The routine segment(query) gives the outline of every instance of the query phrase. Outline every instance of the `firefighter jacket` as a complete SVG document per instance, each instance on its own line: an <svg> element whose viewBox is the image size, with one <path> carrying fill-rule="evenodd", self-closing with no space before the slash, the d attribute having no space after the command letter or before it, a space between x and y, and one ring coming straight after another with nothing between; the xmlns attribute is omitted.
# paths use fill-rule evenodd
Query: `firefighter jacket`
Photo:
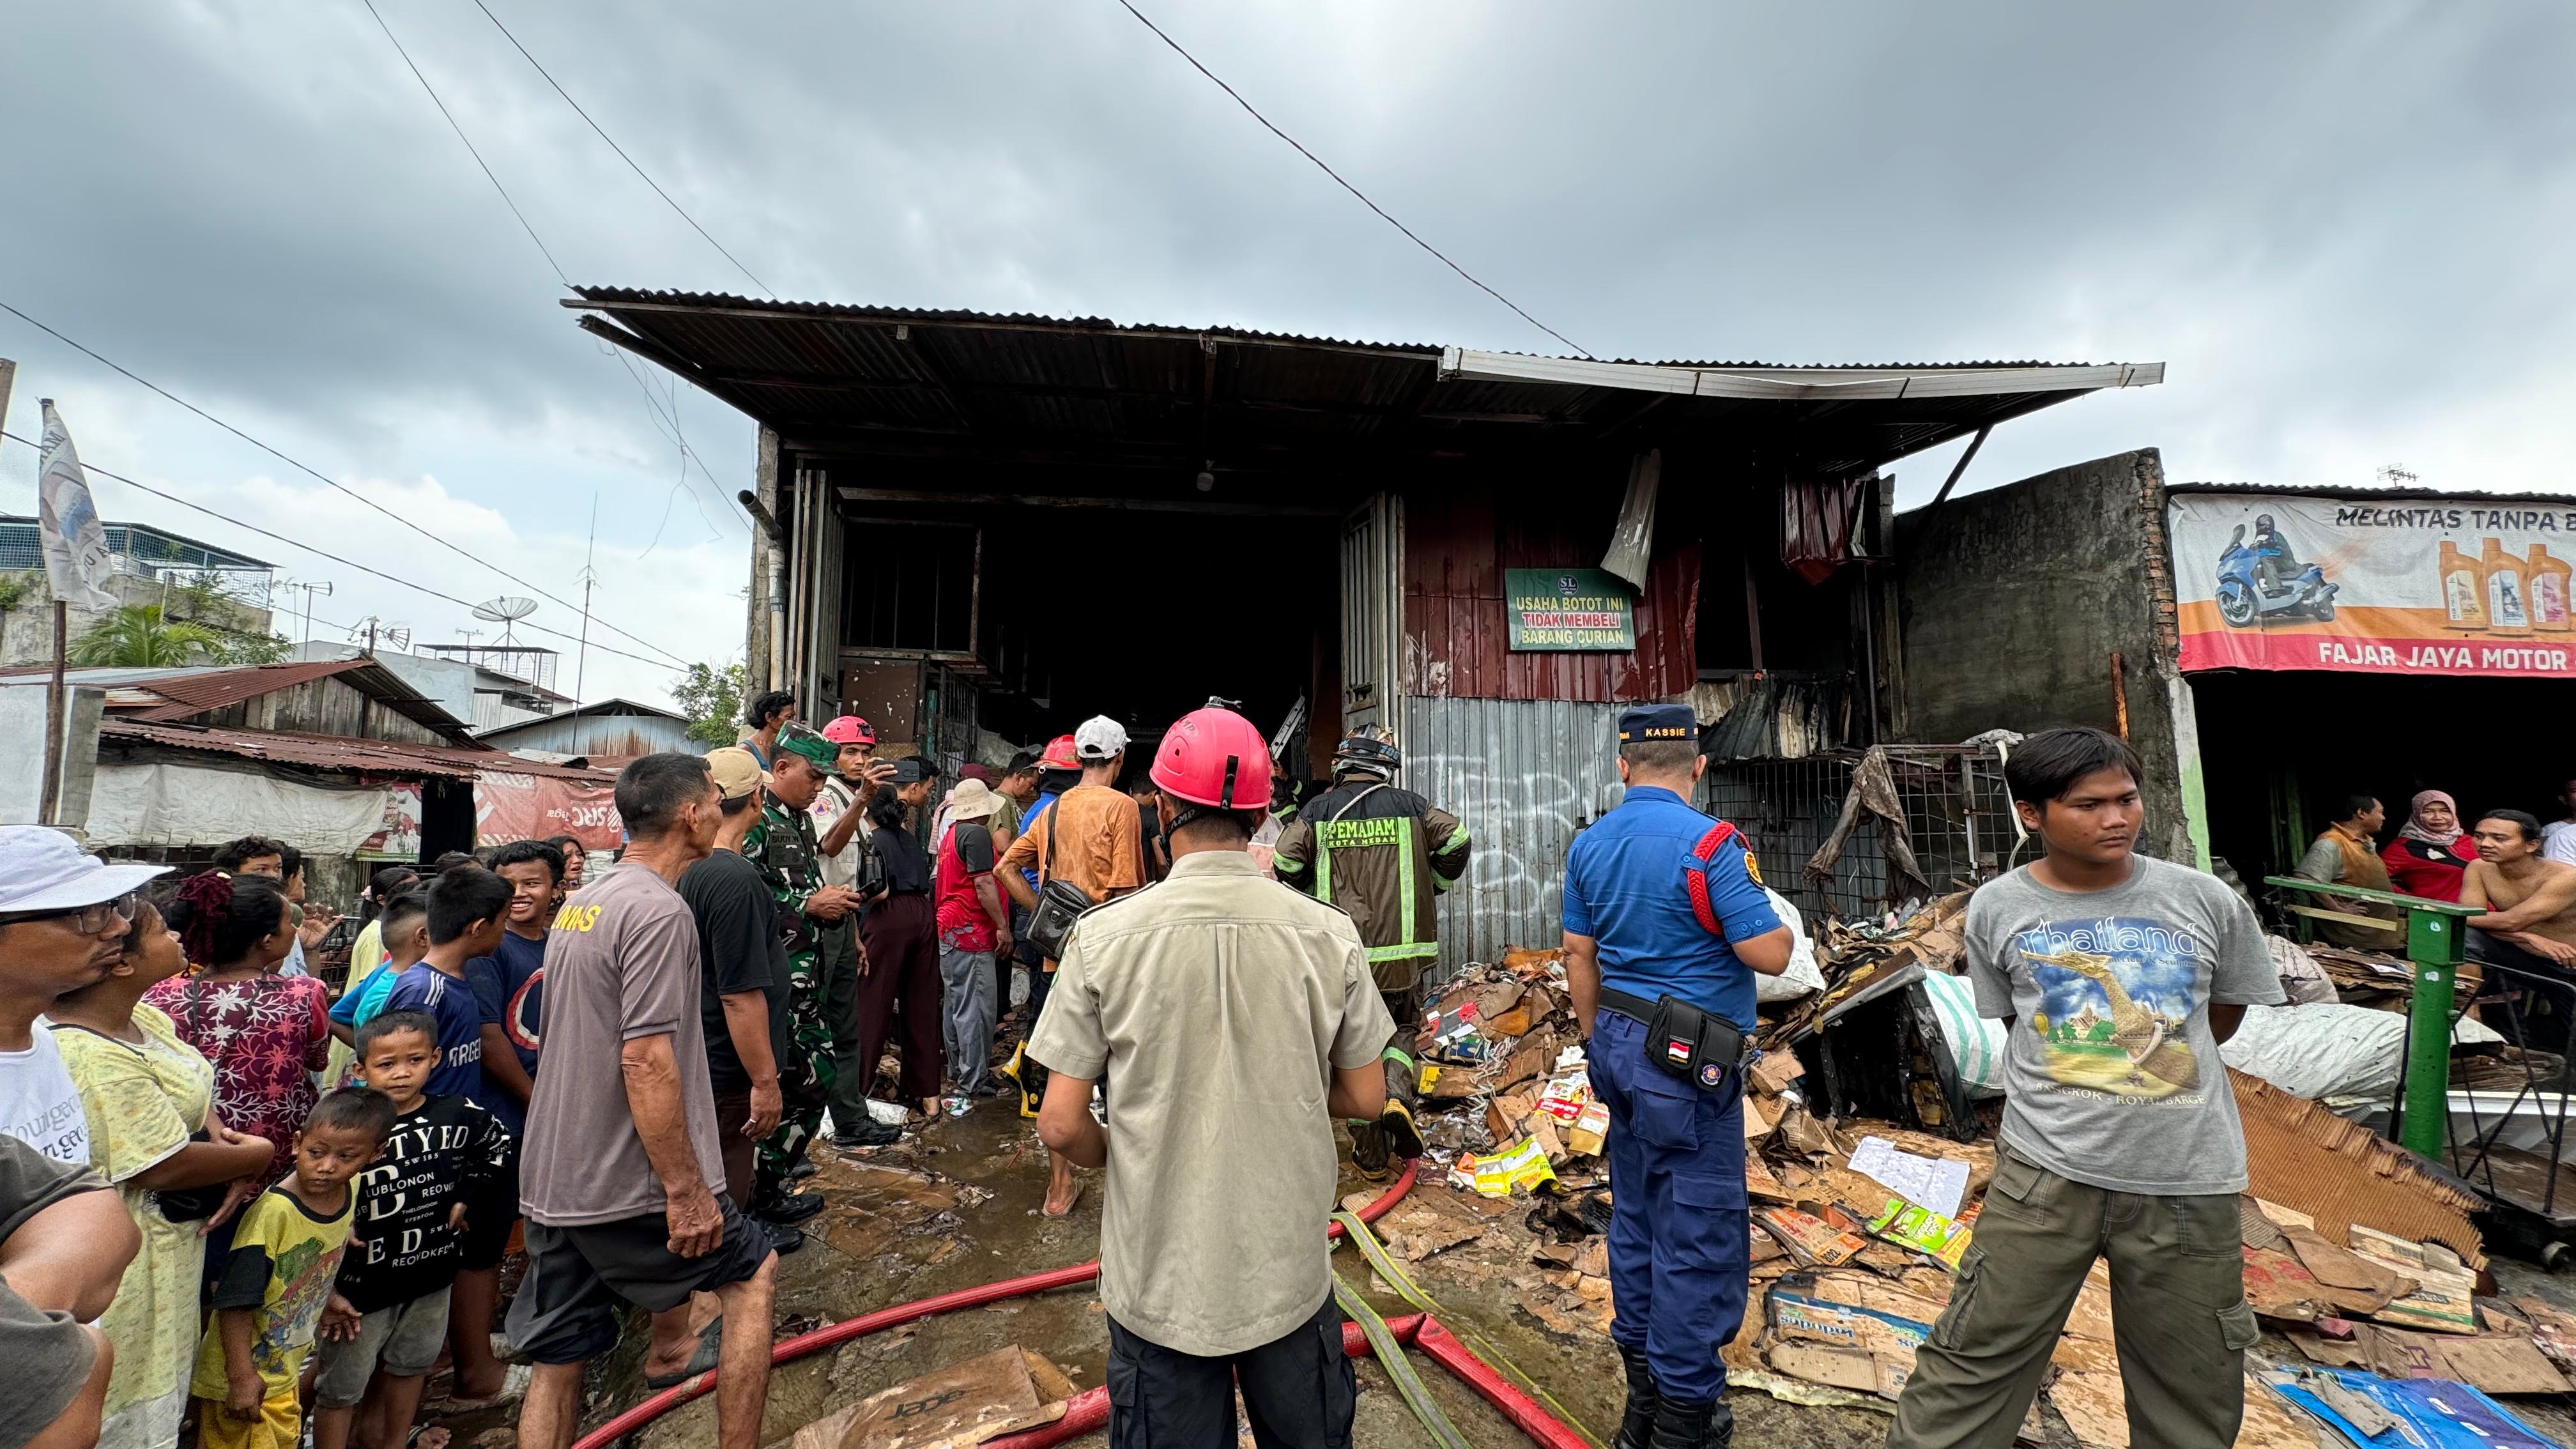
<svg viewBox="0 0 2576 1449"><path fill-rule="evenodd" d="M1410 989L1437 953L1436 898L1464 874L1470 854L1469 832L1457 818L1407 789L1356 777L1302 803L1297 816L1280 834L1274 864L1278 879L1344 910L1356 924L1382 990Z"/></svg>

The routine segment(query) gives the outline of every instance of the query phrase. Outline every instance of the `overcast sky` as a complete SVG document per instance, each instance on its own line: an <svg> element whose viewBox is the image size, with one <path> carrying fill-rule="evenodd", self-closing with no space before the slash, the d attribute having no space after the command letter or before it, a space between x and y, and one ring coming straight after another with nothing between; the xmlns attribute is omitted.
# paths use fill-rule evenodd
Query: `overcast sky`
<svg viewBox="0 0 2576 1449"><path fill-rule="evenodd" d="M2170 478L2355 485L2398 463L2437 487L2567 491L2576 442L2576 247L2576 10L2560 4L1570 6L1138 2L1185 46L1416 230L1597 356L1795 361L2166 361L2163 387L2086 397L1996 431L1966 487L2143 445L2161 446ZM726 499L750 480L753 428L727 407L637 365L715 479L691 470L643 387L555 304L565 291L359 1L104 0L14 11L0 53L1 298L543 589L575 601L595 498L599 616L685 659L738 655L748 524ZM489 0L538 60L733 253L783 298L1069 314L1545 352L1562 349L1404 241L1255 124L1109 0L737 6ZM754 286L634 177L468 0L377 0L385 16L574 282L749 292ZM21 364L8 429L35 437L37 396L57 397L87 461L470 600L531 590L425 540L0 314L0 352ZM465 612L96 478L100 509L239 547L337 591L312 603L316 620L408 622L421 640L457 638ZM592 653L583 693L664 700L671 667ZM34 451L0 445L0 510L33 511ZM1929 496L1955 447L1898 465L1903 501ZM578 611L546 602L531 622L575 631Z"/></svg>

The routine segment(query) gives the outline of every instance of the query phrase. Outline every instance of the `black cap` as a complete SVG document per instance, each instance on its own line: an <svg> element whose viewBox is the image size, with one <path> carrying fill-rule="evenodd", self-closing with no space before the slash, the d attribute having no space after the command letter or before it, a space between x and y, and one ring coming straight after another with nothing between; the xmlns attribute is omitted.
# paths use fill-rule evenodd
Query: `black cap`
<svg viewBox="0 0 2576 1449"><path fill-rule="evenodd" d="M1700 734L1700 726L1691 707L1679 704L1658 704L1633 707L1622 712L1618 722L1618 737L1621 744L1660 740L1681 740L1696 743Z"/></svg>

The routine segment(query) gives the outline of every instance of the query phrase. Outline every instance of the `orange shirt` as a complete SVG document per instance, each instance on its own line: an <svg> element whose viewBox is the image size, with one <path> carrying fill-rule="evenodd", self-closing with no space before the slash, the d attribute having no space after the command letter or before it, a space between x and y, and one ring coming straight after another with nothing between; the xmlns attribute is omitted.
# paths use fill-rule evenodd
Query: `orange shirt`
<svg viewBox="0 0 2576 1449"><path fill-rule="evenodd" d="M1108 786L1078 785L1059 796L1039 818L1027 823L1005 852L1001 868L1039 871L1041 880L1059 877L1079 887L1097 904L1114 891L1133 889L1145 884L1141 818L1133 798ZM1062 846L1050 846L1057 830L1064 831Z"/></svg>

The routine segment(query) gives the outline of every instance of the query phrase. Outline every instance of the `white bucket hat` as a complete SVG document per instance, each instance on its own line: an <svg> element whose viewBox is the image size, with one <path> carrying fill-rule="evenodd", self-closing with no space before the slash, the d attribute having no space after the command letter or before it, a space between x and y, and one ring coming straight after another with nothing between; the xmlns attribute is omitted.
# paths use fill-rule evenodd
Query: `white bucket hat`
<svg viewBox="0 0 2576 1449"><path fill-rule="evenodd" d="M950 819L985 820L1000 812L1008 802L983 782L970 778L960 782L949 796Z"/></svg>
<svg viewBox="0 0 2576 1449"><path fill-rule="evenodd" d="M0 826L0 914L75 909L117 898L170 871L171 867L138 863L110 864L84 852L68 834L46 826Z"/></svg>

